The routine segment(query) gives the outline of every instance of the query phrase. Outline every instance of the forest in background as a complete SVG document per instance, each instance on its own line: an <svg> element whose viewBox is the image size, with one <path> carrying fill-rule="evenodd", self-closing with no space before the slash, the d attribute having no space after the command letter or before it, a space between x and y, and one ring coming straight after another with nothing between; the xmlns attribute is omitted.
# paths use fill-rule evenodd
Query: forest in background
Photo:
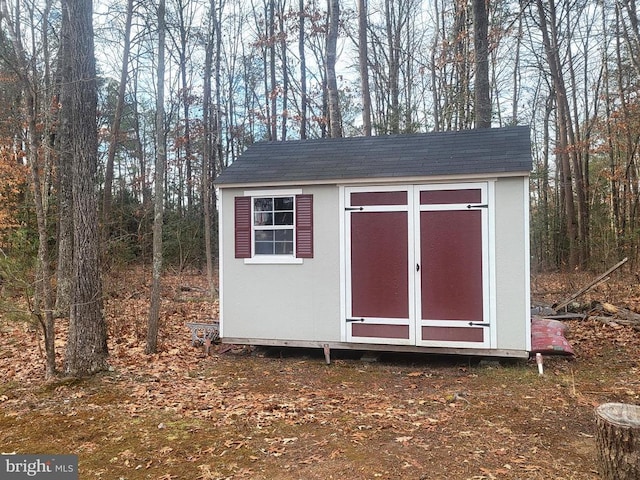
<svg viewBox="0 0 640 480"><path fill-rule="evenodd" d="M526 123L532 127L534 166L532 174L532 260L534 269L599 268L624 256L637 261L639 200L637 152L639 142L637 86L640 69L640 32L635 0L543 2L539 0L486 2L469 0L329 0L166 0L163 134L167 144L163 194L168 234L165 242L166 256L179 265L203 263L205 195L215 205L214 190L204 188L253 141L457 130L479 127L476 91L486 77L491 127ZM97 66L99 148L96 189L106 233L103 248L120 261L150 257L157 131L158 25L157 2L99 0L93 3L93 21ZM0 233L4 253L21 236L31 238L33 202L26 160L27 90L32 89L42 193L55 242L57 183L64 157L56 140L60 128L61 12L58 0L2 1L0 50L1 152ZM485 46L486 63L478 62L477 49ZM17 58L15 42L20 42L22 58ZM215 207L207 212L215 226ZM484 9L484 25L476 19Z"/></svg>
<svg viewBox="0 0 640 480"><path fill-rule="evenodd" d="M99 276L90 271L135 262L154 265L154 292L159 292L161 268L206 267L212 287L217 251L215 177L252 142L363 135L404 134L526 124L532 128L531 223L532 270L602 269L627 256L632 270L640 258L640 186L638 182L640 30L635 0L514 1L456 0L160 0L152 2L133 0L0 0L0 227L0 282L36 292L32 311L51 331L54 316L64 316L68 306L92 303L68 298L74 277L96 279L92 294L76 284L77 294L101 298ZM148 350L153 352L157 326L150 324ZM76 252L85 243L92 245L84 258ZM152 294L152 312L157 316L158 293Z"/></svg>

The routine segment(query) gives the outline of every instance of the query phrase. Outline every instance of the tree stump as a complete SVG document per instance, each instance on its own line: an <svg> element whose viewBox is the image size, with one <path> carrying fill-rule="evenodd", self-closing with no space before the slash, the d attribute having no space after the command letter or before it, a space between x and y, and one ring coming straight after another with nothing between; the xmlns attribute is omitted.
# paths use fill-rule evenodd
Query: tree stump
<svg viewBox="0 0 640 480"><path fill-rule="evenodd" d="M598 455L598 466L602 480L635 480L640 479L640 406L620 403L606 403L596 408L596 439Z"/></svg>

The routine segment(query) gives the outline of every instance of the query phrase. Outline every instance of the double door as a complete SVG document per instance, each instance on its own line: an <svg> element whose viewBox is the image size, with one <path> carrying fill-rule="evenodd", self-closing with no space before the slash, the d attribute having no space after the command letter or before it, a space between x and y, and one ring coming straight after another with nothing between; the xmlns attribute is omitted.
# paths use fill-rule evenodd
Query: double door
<svg viewBox="0 0 640 480"><path fill-rule="evenodd" d="M491 348L493 327L490 298L489 225L492 206L490 202L490 184L486 182L377 187L353 187L344 189L345 273L345 338L347 342L473 348Z"/></svg>

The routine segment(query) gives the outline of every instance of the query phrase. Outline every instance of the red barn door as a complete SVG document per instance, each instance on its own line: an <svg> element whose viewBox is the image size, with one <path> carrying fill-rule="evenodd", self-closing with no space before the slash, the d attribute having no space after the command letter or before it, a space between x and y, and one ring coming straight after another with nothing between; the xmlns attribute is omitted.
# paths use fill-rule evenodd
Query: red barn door
<svg viewBox="0 0 640 480"><path fill-rule="evenodd" d="M490 316L488 312L488 214L489 210L486 183L467 186L463 185L421 187L418 191L419 231L416 243L420 268L417 280L420 293L417 305L419 321L417 325L417 345L438 345L481 348L490 347Z"/></svg>
<svg viewBox="0 0 640 480"><path fill-rule="evenodd" d="M353 342L482 348L489 348L491 323L488 300L488 220L487 185L483 183L468 184L375 188L354 187L346 190L345 206L346 258L346 339Z"/></svg>
<svg viewBox="0 0 640 480"><path fill-rule="evenodd" d="M405 188L373 190L351 189L347 193L346 214L348 283L347 302L347 340L370 343L415 344L415 332L409 276L410 254L409 229L410 225L409 191Z"/></svg>

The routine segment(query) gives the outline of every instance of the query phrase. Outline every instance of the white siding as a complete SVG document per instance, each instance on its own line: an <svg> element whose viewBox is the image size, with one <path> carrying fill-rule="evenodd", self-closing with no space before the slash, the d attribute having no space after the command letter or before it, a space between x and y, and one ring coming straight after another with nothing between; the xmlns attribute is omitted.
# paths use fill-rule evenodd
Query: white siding
<svg viewBox="0 0 640 480"><path fill-rule="evenodd" d="M528 178L501 178L496 182L495 195L496 207L495 207L496 297L497 333L497 349L508 349L526 350L530 342L529 314L530 310L529 300L528 231L526 227L528 220L525 215L529 212L524 202L528 202Z"/></svg>
<svg viewBox="0 0 640 480"><path fill-rule="evenodd" d="M334 185L292 186L314 196L314 259L304 259L301 264L274 265L270 264L248 264L242 259L234 259L234 197L252 193L250 188L221 188L221 317L223 337L240 340L293 341L341 344L341 295L340 232L341 209L339 188ZM522 351L530 348L529 302L528 193L528 177L504 177L495 180L494 246L490 247L492 252L493 276L491 293L496 315L496 349ZM263 192L268 189L261 186L259 190Z"/></svg>
<svg viewBox="0 0 640 480"><path fill-rule="evenodd" d="M277 265L267 264L245 264L244 260L234 258L234 224L233 197L251 193L250 189L222 189L221 235L224 251L221 251L223 268L221 298L223 337L235 338L315 341L340 341L340 303L339 223L338 186L303 187L302 193L314 195L314 258L305 260L300 264ZM267 188L261 187L263 193Z"/></svg>

